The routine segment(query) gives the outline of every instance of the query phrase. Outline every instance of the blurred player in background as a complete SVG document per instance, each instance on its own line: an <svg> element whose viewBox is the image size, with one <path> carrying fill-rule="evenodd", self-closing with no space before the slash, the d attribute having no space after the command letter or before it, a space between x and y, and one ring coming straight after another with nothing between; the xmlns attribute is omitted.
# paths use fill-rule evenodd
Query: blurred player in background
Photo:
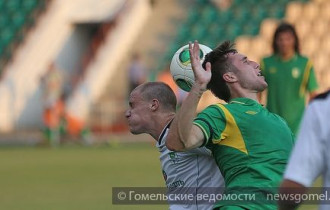
<svg viewBox="0 0 330 210"><path fill-rule="evenodd" d="M261 60L261 68L268 84L267 95L267 106L268 110L277 114L284 118L294 133L298 131L299 126L306 102L306 95L308 92L311 99L316 94L315 92L318 87L312 63L308 58L301 55L299 49L299 42L297 34L293 26L286 23L281 23L275 31L272 45L274 54Z"/></svg>
<svg viewBox="0 0 330 210"><path fill-rule="evenodd" d="M43 92L42 91L43 109L44 107L43 114L43 120L45 127L45 138L49 141L51 145L56 146L60 143L60 139L61 117L63 114L64 105L61 99L62 91L62 75L57 67L53 61L49 66L47 70L46 74L41 77L41 84Z"/></svg>
<svg viewBox="0 0 330 210"><path fill-rule="evenodd" d="M132 58L132 60L129 67L128 78L129 76L129 92L130 92L136 88L139 85L147 81L147 75L146 68L142 60L141 54L135 53Z"/></svg>
<svg viewBox="0 0 330 210"><path fill-rule="evenodd" d="M330 146L330 128L328 122L330 114L330 91L315 97L307 108L304 115L299 133L298 138L288 164L280 190L281 193L285 194L289 193L292 194L302 194L307 192L307 188L311 186L317 177L322 174L323 176L323 185L329 193L330 181L330 152L329 154ZM281 209L295 209L299 203L292 201L281 201ZM329 206L322 205L320 209L329 209ZM326 203L329 205L329 199Z"/></svg>
<svg viewBox="0 0 330 210"><path fill-rule="evenodd" d="M175 152L168 150L165 144L168 133L170 129L171 123L176 113L176 108L177 102L175 94L169 86L162 82L149 82L139 86L132 91L129 100L129 107L125 114L128 121L130 131L134 134L139 134L146 133L152 136L157 142L157 147L160 153L160 159L164 178L168 189L172 192L189 193L192 187L197 194L203 191L207 191L207 187L217 188L224 187L224 182L219 170L216 165L210 150L204 147L194 149L187 152ZM200 204L197 202L194 204L188 201L184 201L177 205L170 202L170 209L212 209L213 202L207 204L204 202Z"/></svg>
<svg viewBox="0 0 330 210"><path fill-rule="evenodd" d="M246 200L242 201L236 200L221 200L215 205L214 209L277 209L276 204L266 202L266 193L272 193L279 186L293 143L293 136L291 131L284 120L279 116L270 112L257 102L257 93L263 91L267 86L258 64L250 60L244 55L237 52L229 41L223 43L207 55L202 66L200 62L198 41L189 45L191 62L195 77L195 82L191 90L174 119L169 132L166 145L169 149L177 151L187 151L204 146L211 150L218 166L224 176L226 188L224 193L231 197L238 197L247 193L253 193L257 200L252 201ZM196 109L202 95L209 88L217 97L229 103L227 104L215 104L208 107L196 116Z"/></svg>

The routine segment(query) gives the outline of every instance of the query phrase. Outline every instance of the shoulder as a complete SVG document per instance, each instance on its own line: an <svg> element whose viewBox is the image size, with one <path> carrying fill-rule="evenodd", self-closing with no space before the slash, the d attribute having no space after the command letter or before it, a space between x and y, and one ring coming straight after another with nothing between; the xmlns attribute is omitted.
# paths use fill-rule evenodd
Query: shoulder
<svg viewBox="0 0 330 210"><path fill-rule="evenodd" d="M330 113L330 90L320 94L312 99L308 105L305 116L306 114L308 117L309 118L315 118L324 119L327 121L328 121L328 117Z"/></svg>
<svg viewBox="0 0 330 210"><path fill-rule="evenodd" d="M310 59L308 57L302 54L297 54L298 59L304 60L307 61Z"/></svg>
<svg viewBox="0 0 330 210"><path fill-rule="evenodd" d="M312 64L310 63L312 63L311 59L304 55L298 54L297 57L298 57L298 61L306 65L308 63Z"/></svg>
<svg viewBox="0 0 330 210"><path fill-rule="evenodd" d="M271 61L275 59L275 55L273 53L272 55L264 57L262 60L262 62L265 62L266 63Z"/></svg>
<svg viewBox="0 0 330 210"><path fill-rule="evenodd" d="M228 104L224 104L219 103L215 104L210 105L204 109L201 113L216 112L221 112L222 108L223 107L227 105Z"/></svg>
<svg viewBox="0 0 330 210"><path fill-rule="evenodd" d="M225 117L225 115L224 110L226 109L223 107L227 105L223 104L220 104L220 103L218 104L214 104L207 107L199 113L198 114L194 121L202 121L206 120L209 121L209 119L221 119Z"/></svg>
<svg viewBox="0 0 330 210"><path fill-rule="evenodd" d="M282 117L279 115L275 113L270 112L274 117L278 119L278 121L282 122L283 123L289 128L287 121Z"/></svg>

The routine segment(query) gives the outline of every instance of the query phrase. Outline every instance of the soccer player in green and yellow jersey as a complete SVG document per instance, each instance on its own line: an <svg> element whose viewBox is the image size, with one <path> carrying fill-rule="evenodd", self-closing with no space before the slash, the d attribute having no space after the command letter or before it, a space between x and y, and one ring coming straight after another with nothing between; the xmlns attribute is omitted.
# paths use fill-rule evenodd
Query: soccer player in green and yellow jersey
<svg viewBox="0 0 330 210"><path fill-rule="evenodd" d="M301 55L299 51L299 41L294 27L289 24L283 23L279 25L274 34L273 47L274 54L263 59L261 63L261 68L268 84L267 99L267 106L268 110L277 114L278 114L284 118L294 133L297 133L303 112L304 112L306 101L306 93L311 93L310 97L315 96L315 91L318 87L312 63L307 57Z"/></svg>
<svg viewBox="0 0 330 210"><path fill-rule="evenodd" d="M212 152L218 166L225 180L225 195L230 198L237 198L241 200L220 200L213 209L237 210L242 209L277 209L276 203L266 202L267 193L274 193L280 182L293 144L292 132L283 119L279 116L270 112L257 102L257 94L265 89L267 85L258 64L250 60L244 55L239 53L233 48L231 43L226 41L207 55L202 67L198 56L199 46L197 42L190 44L190 57L196 81L173 121L171 126L166 145L170 150L183 151L206 145ZM209 88L217 97L227 102L227 104L215 104L208 107L196 116L196 109L202 95ZM241 196L247 193L256 195L254 200L243 200Z"/></svg>

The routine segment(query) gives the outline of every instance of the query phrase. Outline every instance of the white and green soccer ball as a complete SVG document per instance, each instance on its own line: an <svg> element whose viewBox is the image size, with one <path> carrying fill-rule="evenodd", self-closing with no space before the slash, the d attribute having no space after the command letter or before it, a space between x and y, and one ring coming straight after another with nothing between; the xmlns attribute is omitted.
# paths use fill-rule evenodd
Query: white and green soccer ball
<svg viewBox="0 0 330 210"><path fill-rule="evenodd" d="M170 67L171 74L175 82L182 90L187 91L189 92L195 80L193 71L191 65L190 57L189 52L189 45L186 45L177 50L172 59ZM202 64L203 62L206 54L212 51L212 49L202 44L199 44L200 52L200 60Z"/></svg>

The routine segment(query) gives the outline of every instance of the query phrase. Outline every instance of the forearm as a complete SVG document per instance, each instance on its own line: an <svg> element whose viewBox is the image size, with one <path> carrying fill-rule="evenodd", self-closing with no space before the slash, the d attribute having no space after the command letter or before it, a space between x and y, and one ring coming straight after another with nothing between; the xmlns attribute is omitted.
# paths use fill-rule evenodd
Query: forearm
<svg viewBox="0 0 330 210"><path fill-rule="evenodd" d="M173 121L167 138L166 145L170 150L182 151L198 147L202 144L203 140L199 137L193 131L193 121L196 116L196 112L198 104L203 93L205 89L195 83L192 88L187 97L182 104L181 107Z"/></svg>
<svg viewBox="0 0 330 210"><path fill-rule="evenodd" d="M287 199L282 198L284 199L279 200L279 210L289 210L296 209L299 205L301 201L297 200L290 200L294 194L294 198L300 197L307 192L307 188L300 184L290 180L284 179L279 189L279 193L283 196L285 196L289 198Z"/></svg>

